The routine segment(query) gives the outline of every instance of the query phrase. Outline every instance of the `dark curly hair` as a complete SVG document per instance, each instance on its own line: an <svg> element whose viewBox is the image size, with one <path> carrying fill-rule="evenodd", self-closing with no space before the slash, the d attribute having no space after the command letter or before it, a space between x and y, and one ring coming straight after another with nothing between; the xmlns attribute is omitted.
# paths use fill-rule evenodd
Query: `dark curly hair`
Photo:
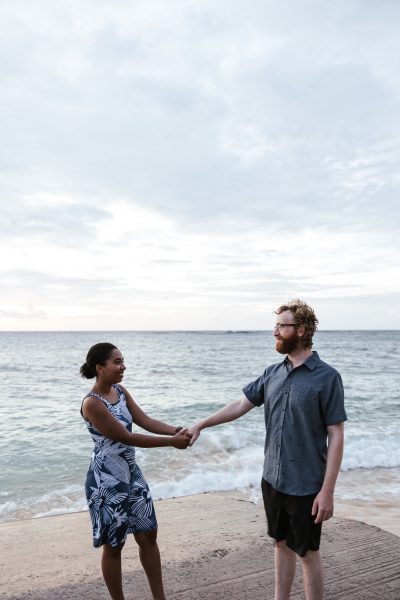
<svg viewBox="0 0 400 600"><path fill-rule="evenodd" d="M301 343L304 348L311 348L313 343L312 340L314 334L317 329L318 320L313 309L305 302L298 299L294 299L287 303L280 306L274 313L278 315L286 311L290 311L293 315L294 320L297 325L304 326L305 332L301 339Z"/></svg>
<svg viewBox="0 0 400 600"><path fill-rule="evenodd" d="M110 356L113 350L116 349L116 346L110 343L104 342L106 343L98 343L91 347L88 352L85 363L80 367L80 372L82 378L91 379L97 376L96 367L97 364L104 365L107 360Z"/></svg>

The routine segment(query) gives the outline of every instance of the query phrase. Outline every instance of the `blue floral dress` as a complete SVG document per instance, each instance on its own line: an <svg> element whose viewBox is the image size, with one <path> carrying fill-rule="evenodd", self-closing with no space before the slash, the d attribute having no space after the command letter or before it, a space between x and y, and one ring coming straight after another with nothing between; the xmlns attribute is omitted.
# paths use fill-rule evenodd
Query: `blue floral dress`
<svg viewBox="0 0 400 600"><path fill-rule="evenodd" d="M92 522L93 532L93 546L98 547L106 543L114 547L119 546L125 542L128 533L137 533L149 531L157 528L157 522L154 507L148 486L135 459L135 448L109 439L95 429L91 423L85 419L86 424L94 442L94 446L85 486L87 500ZM128 409L125 396L118 384L113 386L118 391L119 401L113 405L93 391L84 397L94 396L104 403L111 414L117 419L131 432L132 428L132 417Z"/></svg>

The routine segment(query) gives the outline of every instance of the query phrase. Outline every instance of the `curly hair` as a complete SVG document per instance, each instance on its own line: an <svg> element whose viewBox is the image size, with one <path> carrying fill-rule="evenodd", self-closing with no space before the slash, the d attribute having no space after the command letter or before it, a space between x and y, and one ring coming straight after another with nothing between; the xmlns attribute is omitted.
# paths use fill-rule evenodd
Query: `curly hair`
<svg viewBox="0 0 400 600"><path fill-rule="evenodd" d="M304 327L305 333L301 339L301 343L304 348L312 348L312 339L315 332L317 330L318 320L313 309L305 302L298 299L294 299L287 303L280 306L274 313L278 315L286 311L290 311L292 314L296 324Z"/></svg>

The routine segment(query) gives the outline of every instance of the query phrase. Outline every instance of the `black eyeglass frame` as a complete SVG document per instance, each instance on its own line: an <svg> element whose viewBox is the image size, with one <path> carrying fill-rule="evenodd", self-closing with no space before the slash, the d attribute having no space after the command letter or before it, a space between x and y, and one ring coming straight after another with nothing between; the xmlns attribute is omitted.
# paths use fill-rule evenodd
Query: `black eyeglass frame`
<svg viewBox="0 0 400 600"><path fill-rule="evenodd" d="M299 324L293 323L276 323L273 328L273 332L274 331L278 329L280 331L285 327L289 326L293 326L295 327L299 326Z"/></svg>

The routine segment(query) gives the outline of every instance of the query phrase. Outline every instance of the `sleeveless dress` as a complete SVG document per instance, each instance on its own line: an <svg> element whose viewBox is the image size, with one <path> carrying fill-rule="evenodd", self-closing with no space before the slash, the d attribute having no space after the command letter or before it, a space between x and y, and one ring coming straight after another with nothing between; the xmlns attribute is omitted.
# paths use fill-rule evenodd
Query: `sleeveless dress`
<svg viewBox="0 0 400 600"><path fill-rule="evenodd" d="M86 479L85 490L93 528L93 544L95 548L107 543L114 547L119 546L125 542L128 533L135 533L146 532L157 528L157 522L154 507L148 486L135 459L135 448L103 436L88 420L84 418L86 425L94 443L94 447ZM132 428L132 417L127 407L125 395L118 385L113 385L119 396L117 403L113 404L94 392L89 393L84 397L93 396L104 403L111 414L117 419L131 432Z"/></svg>

